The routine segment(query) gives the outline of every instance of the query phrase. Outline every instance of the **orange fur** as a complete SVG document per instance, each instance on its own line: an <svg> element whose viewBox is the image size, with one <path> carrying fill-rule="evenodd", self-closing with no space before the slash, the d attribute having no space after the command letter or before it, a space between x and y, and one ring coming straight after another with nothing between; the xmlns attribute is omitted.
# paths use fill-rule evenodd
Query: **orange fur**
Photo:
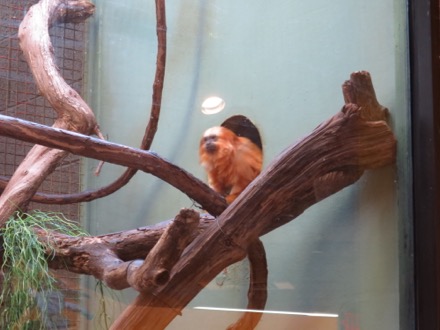
<svg viewBox="0 0 440 330"><path fill-rule="evenodd" d="M208 129L204 134L200 142L199 152L200 162L207 172L209 185L216 191L226 197L227 202L230 203L247 187L247 185L257 177L261 171L262 165L262 150L247 138L238 136L230 130L224 127L219 126Z"/></svg>

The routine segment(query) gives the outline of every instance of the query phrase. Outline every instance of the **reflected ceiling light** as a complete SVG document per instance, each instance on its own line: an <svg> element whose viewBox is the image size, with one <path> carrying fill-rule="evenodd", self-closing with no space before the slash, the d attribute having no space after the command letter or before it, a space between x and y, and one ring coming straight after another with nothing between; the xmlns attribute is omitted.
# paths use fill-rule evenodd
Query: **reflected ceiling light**
<svg viewBox="0 0 440 330"><path fill-rule="evenodd" d="M196 306L198 307L194 307L194 309L199 310L222 311L237 312L244 312L259 313L272 314L291 315L306 316L323 317L327 317L336 318L340 315L336 314L322 313L308 313L298 312L278 311L262 310L246 309L226 308L210 307Z"/></svg>
<svg viewBox="0 0 440 330"><path fill-rule="evenodd" d="M221 98L216 96L212 96L205 99L202 104L201 109L202 113L209 115L218 113L224 109L225 105L225 101Z"/></svg>

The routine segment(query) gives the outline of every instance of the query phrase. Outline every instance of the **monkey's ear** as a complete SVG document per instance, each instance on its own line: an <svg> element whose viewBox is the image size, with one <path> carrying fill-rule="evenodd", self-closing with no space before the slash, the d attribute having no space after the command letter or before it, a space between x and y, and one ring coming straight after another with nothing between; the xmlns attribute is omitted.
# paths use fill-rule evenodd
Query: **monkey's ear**
<svg viewBox="0 0 440 330"><path fill-rule="evenodd" d="M249 139L263 151L262 142L260 134L258 129L250 120L250 119L245 116L241 115L235 115L230 117L223 122L221 126L229 129L237 135L243 137L245 137Z"/></svg>

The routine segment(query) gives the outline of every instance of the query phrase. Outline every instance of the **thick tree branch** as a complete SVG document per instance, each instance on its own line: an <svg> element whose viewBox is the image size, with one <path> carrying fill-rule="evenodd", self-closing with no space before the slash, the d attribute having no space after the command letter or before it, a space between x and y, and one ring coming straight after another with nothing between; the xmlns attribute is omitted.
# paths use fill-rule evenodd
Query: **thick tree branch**
<svg viewBox="0 0 440 330"><path fill-rule="evenodd" d="M194 240L173 269L168 285L154 288L151 295L144 293L140 295L134 304L125 311L120 320L130 319L135 327L142 328L142 324L157 324L160 330L222 269L243 258L250 247L250 242L255 242L258 237L292 220L306 209L320 200L356 181L364 170L383 166L394 163L396 142L385 120L370 121L362 113L363 109L369 109L373 101L360 107L353 104L346 104L341 112L319 126L307 137L289 148L273 161L271 165L215 220L217 225L209 227ZM57 148L65 148L75 153L102 158L117 162L121 159L128 160L141 167L145 165L150 172L158 167L163 168L169 165L152 153L131 149L77 134L58 130L50 129L8 118L0 117L0 126L3 134L22 138L39 143L44 143ZM123 253L124 249L116 249L110 235L98 237L99 246L109 248L106 259L114 264L114 269L126 269L130 255ZM78 258L72 258L75 262L67 263L72 270L88 273L99 273L99 266L96 270L89 268L91 264L99 265L98 261L88 261ZM385 114L382 107L376 107L372 113L384 120ZM366 72L353 74L351 80L370 78ZM165 224L160 225L153 241L162 234ZM96 244L93 238L89 238L87 249ZM157 306L164 307L163 314L157 316ZM130 234L122 235L124 243L130 241ZM173 176L180 172L170 166ZM42 132L48 136L49 140L39 137ZM121 271L106 272L106 274L115 274L120 275ZM118 320L113 327L118 328L121 324ZM84 249L85 245L77 245L78 250ZM120 157L114 156L116 149ZM114 277L106 275L107 280Z"/></svg>
<svg viewBox="0 0 440 330"><path fill-rule="evenodd" d="M29 122L11 117L0 115L0 134L4 136L12 137L53 148L66 150L74 154L105 161L111 163L137 169L152 174L179 189L197 202L210 213L214 215L218 215L225 209L226 205L225 199L215 192L205 184L187 172L162 158L155 153L125 146L72 132L60 129L51 128L46 126Z"/></svg>
<svg viewBox="0 0 440 330"><path fill-rule="evenodd" d="M25 206L45 178L69 152L129 167L123 176L116 181L111 189L103 188L107 193L130 178L139 169L156 176L178 188L199 203L209 212L217 216L214 225L195 231L198 213L188 210L180 212L180 218L188 220L184 226L177 220L150 230L152 247L144 243L146 260L138 262L129 248L115 241L116 234L84 238L73 238L55 234L49 238L55 242L57 256L50 262L53 267L61 266L61 260L70 270L95 276L116 289L132 286L142 292L114 324L112 328L163 329L218 272L249 254L252 266L249 308L264 308L266 297L267 266L259 237L292 220L313 204L356 181L365 170L392 164L395 160L395 140L385 121L387 111L377 101L369 74L365 72L356 72L343 86L345 105L341 112L315 129L310 135L284 152L227 208L224 199L194 177L153 153L99 140L69 131L101 135L91 110L76 92L66 84L55 66L52 47L48 33L49 26L55 22L81 21L93 13L93 5L83 0L43 0L31 8L20 26L19 35L21 47L41 92L58 114L53 129L1 116L0 121L1 134L40 144L31 150L10 181L0 198L0 226L18 208ZM159 114L164 71L158 62L165 62L165 48L159 47L151 117L142 144L143 148L149 148L156 131ZM163 0L156 0L158 38L163 41L166 29ZM231 329L247 326L254 327L262 315L245 314ZM123 244L129 241L138 242L138 237L130 238L128 233L122 233L117 236L126 239ZM184 228L184 235L180 235L179 228ZM47 235L40 231L40 237Z"/></svg>
<svg viewBox="0 0 440 330"><path fill-rule="evenodd" d="M143 292L164 284L168 281L171 270L185 248L199 233L198 228L200 221L199 215L196 211L183 208L173 221L147 228L140 228L136 230L108 235L93 237L84 236L80 237L72 237L54 232L48 233L40 228L34 228L35 232L42 238L41 243L47 245L48 253L52 255L49 261L50 267L54 269L68 269L69 271L91 275L102 281L111 288L119 290L131 287ZM129 261L123 260L124 253L118 255L118 245L128 246L134 244L136 253L131 254ZM50 252L54 246L56 250L55 256ZM134 240L130 240L130 236L136 236ZM141 235L143 239L139 241Z"/></svg>
<svg viewBox="0 0 440 330"><path fill-rule="evenodd" d="M42 243L57 247L56 253L51 255L50 264L51 268L58 269L67 269L74 272L92 275L83 266L83 262L90 263L84 256L88 250L95 250L98 244L113 256L123 261L131 261L139 259L145 259L150 251L156 244L166 229L174 220L168 220L151 226L141 227L136 229L118 232L92 237L88 236L74 237L53 233L48 236L46 232L36 229L35 230L41 238ZM196 231L191 233L191 241L212 224L215 218L207 214L202 214Z"/></svg>
<svg viewBox="0 0 440 330"><path fill-rule="evenodd" d="M348 102L338 114L319 126L308 136L282 153L262 173L215 221L216 226L209 226L191 243L173 269L167 285L150 288L152 293L143 292L137 299L121 316L114 325L115 330L128 320L133 328L142 329L146 323L149 329L163 329L204 286L221 270L244 257L258 237L292 220L310 206L356 181L365 170L394 164L396 141L385 120L387 112L378 104L368 99L375 96L371 84L358 82L367 82L370 78L367 72L359 72L352 75L350 80L358 83L344 85L344 93L349 85L350 92L356 94L356 88L361 85L361 93L371 95L365 99L357 98L358 102L366 102L358 106ZM0 123L2 134L58 148L64 148L74 153L94 157L123 165L138 167L156 175L160 168L166 167L174 177L183 171L169 164L153 153L125 147L73 133L44 127L1 116ZM136 240L138 234L131 232L81 239L81 243L75 244L72 238L60 239L67 246L75 246L74 250L64 254L67 259L66 265L73 271L95 274L101 274L107 281L117 279L130 265L133 256L120 243ZM104 260L113 265L113 269L106 268L106 275L102 275L102 263L94 257L89 261L84 253L81 258L72 257L76 252L89 250L97 244L103 248ZM151 248L164 231L165 223L151 229ZM127 287L127 281L116 281L114 286ZM218 208L219 214L224 207L220 202ZM242 321L254 321L245 316ZM38 136L44 132L48 138ZM366 109L372 114L362 114ZM163 307L158 315L158 307Z"/></svg>
<svg viewBox="0 0 440 330"><path fill-rule="evenodd" d="M216 274L231 263L242 259L250 243L260 236L292 220L306 209L327 195L343 188L365 170L389 165L395 163L396 141L385 121L369 121L361 115L361 107L348 103L341 112L320 126L307 137L285 151L216 219L218 226L211 226L193 241L175 266L169 282L165 287L158 288L150 295L145 294L139 295L135 302L126 309L111 328L118 329L129 319L131 328L145 329L147 323L149 329L163 329ZM315 191L316 180L324 180L330 178L329 183L337 186L317 195ZM364 72L354 74L351 79L370 77ZM348 179L342 180L344 173L348 173ZM382 109L375 108L375 112L381 112L383 117Z"/></svg>
<svg viewBox="0 0 440 330"><path fill-rule="evenodd" d="M130 268L128 274L129 284L135 289L141 292L147 292L151 291L155 288L163 285L168 282L172 268L179 259L183 251L193 239L193 234L196 230L199 223L199 214L193 210L187 209L183 209L170 225L166 229L155 246L148 254L144 262L137 266Z"/></svg>

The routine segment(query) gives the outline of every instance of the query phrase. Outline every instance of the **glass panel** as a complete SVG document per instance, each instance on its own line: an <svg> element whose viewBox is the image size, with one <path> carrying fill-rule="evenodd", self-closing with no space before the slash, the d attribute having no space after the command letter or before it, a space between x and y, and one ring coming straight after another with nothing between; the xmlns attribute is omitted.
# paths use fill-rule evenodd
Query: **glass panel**
<svg viewBox="0 0 440 330"><path fill-rule="evenodd" d="M396 0L346 1L247 1L175 1L167 3L167 60L165 84L160 122L152 150L206 181L206 175L198 162L199 140L206 128L218 125L234 114L246 115L259 128L263 143L265 168L283 149L307 135L317 126L338 112L344 103L340 86L354 71L366 70L371 73L378 100L391 111L391 125L399 141L397 166L368 172L355 184L313 206L292 222L262 237L267 254L269 274L267 310L257 329L399 329L399 298L411 285L406 274L398 274L407 260L399 260L399 241L407 232L409 169L407 46L406 2ZM111 141L136 147L140 144L149 115L156 59L155 7L153 2L96 0L97 11L90 22L87 89L88 100L96 113L101 128ZM181 207L194 207L189 197L148 174L138 173L125 188L113 195L87 204L84 211L91 234L99 234L144 226L173 218ZM169 329L224 329L238 318L246 307L249 276L249 263L245 260L225 269L204 289L170 325ZM122 174L123 168L106 164L98 178L92 174L97 162L88 160L84 165L84 186L88 189L102 186ZM213 114L204 114L201 104L210 96L222 97L225 109ZM136 293L126 289L119 299L121 309L131 302ZM89 307L93 315L92 301L88 301ZM85 325L94 329L96 323Z"/></svg>

